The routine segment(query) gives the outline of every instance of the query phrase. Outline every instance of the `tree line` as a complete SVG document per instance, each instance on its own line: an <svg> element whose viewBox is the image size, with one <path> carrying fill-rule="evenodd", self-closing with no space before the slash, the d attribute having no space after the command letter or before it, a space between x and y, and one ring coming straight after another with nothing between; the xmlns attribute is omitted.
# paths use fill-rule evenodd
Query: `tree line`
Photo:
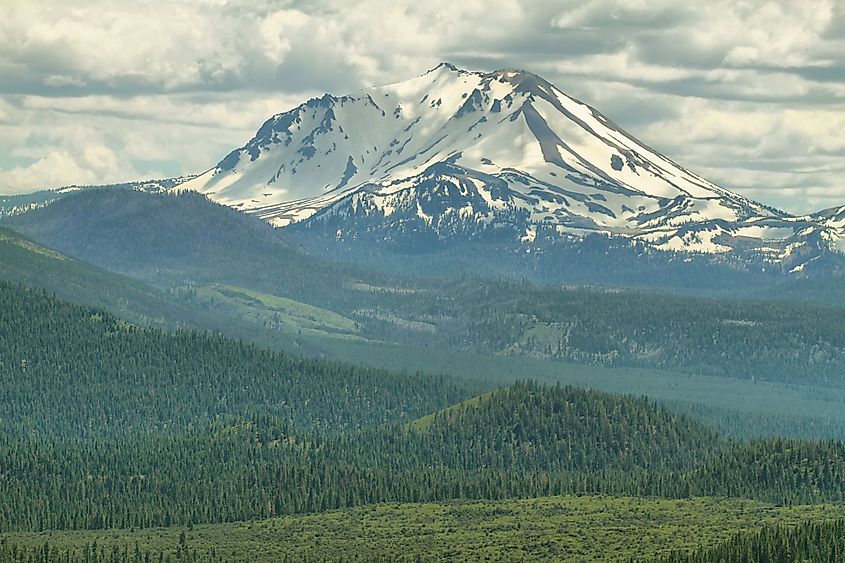
<svg viewBox="0 0 845 563"><path fill-rule="evenodd" d="M781 504L845 501L845 444L764 440L744 445L728 443L701 425L645 401L565 387L547 387L525 382L445 411L418 424L396 423L353 431L327 432L317 427L299 431L290 421L266 414L236 423L217 423L181 432L137 434L75 441L38 437L3 437L0 448L0 531L148 527L227 522L323 511L372 503L519 498L574 494L605 494L678 498L717 495L759 499Z"/></svg>
<svg viewBox="0 0 845 563"><path fill-rule="evenodd" d="M826 522L817 522L809 521L795 527L775 526L766 526L755 532L738 534L729 540L715 547L699 549L691 552L675 553L661 559L659 563L708 563L716 561L723 563L752 563L756 562L787 563L798 561L805 561L821 563L826 562L834 563L845 560L845 519Z"/></svg>

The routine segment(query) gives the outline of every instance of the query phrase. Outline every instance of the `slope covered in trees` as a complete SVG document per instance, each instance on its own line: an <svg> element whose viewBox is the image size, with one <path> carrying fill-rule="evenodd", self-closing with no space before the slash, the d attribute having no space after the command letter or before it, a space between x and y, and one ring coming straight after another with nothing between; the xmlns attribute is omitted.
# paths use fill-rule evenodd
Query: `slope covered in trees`
<svg viewBox="0 0 845 563"><path fill-rule="evenodd" d="M721 449L718 454L696 469L691 476L691 481L696 484L692 494L713 494L722 496L752 498L763 498L782 504L810 503L836 499L845 500L845 444L838 441L801 441L772 438Z"/></svg>
<svg viewBox="0 0 845 563"><path fill-rule="evenodd" d="M290 298L333 311L360 324L361 337L411 345L458 349L487 354L523 355L610 366L636 366L682 371L686 373L845 386L845 309L808 303L715 299L629 290L547 287L515 282L442 279L415 279L366 270L358 266L333 264L308 255L281 234L255 218L215 204L196 194L154 194L115 189L86 191L65 197L56 203L6 220L9 224L42 243L105 268L165 287L179 287L184 304L254 325L265 305L246 298L235 307L207 294L209 285L222 284L268 295Z"/></svg>
<svg viewBox="0 0 845 563"><path fill-rule="evenodd" d="M787 504L844 500L845 445L831 443L815 457L805 455L818 445L786 441L766 447L753 443L745 448L724 443L705 428L640 400L566 388L552 388L523 383L491 395L483 401L451 409L419 428L404 423L344 432L327 432L321 427L299 430L288 420L266 415L171 433L145 433L85 440L4 436L0 444L0 496L7 501L0 511L0 530L24 530L149 527L257 519L385 502L412 502L457 499L503 499L568 494L605 494L686 498L690 496L727 495ZM734 461L739 458L757 458L771 477L766 480ZM796 455L780 455L782 451L795 451Z"/></svg>
<svg viewBox="0 0 845 563"><path fill-rule="evenodd" d="M559 472L576 471L597 472L607 469L649 468L653 470L691 467L715 450L719 443L717 435L700 424L656 406L645 398L638 399L569 387L547 387L528 381L523 381L437 413L403 428L363 431L344 444L343 437L334 438L338 446L326 447L347 456L346 461L395 468L428 466L463 471L544 471Z"/></svg>
<svg viewBox="0 0 845 563"><path fill-rule="evenodd" d="M837 562L845 560L845 519L821 522L807 521L798 526L792 527L768 525L755 532L738 534L733 538L715 547L695 550L691 553L676 553L658 560L662 563L708 563L717 561L721 563L779 562Z"/></svg>
<svg viewBox="0 0 845 563"><path fill-rule="evenodd" d="M51 205L9 218L5 222L9 227L59 251L105 268L165 287L171 287L189 280L197 282L220 282L242 285L260 291L285 289L284 295L296 298L306 296L319 301L329 298L336 287L349 278L355 268L321 261L299 252L266 223L209 200L196 192L166 193L148 193L127 189L89 189L70 195Z"/></svg>
<svg viewBox="0 0 845 563"><path fill-rule="evenodd" d="M477 396L481 386L292 357L216 336L186 331L168 332L131 325L97 309L71 305L36 290L0 283L0 486L0 532L153 527L252 520L390 502L517 499L569 494L601 494L684 499L712 495L757 499L780 504L845 501L845 444L770 440L739 444L724 440L703 425L644 399L525 382Z"/></svg>
<svg viewBox="0 0 845 563"><path fill-rule="evenodd" d="M217 423L177 433L146 433L81 441L9 436L0 441L0 494L8 503L0 512L0 529L143 527L262 518L378 502L534 496L567 492L627 490L651 491L649 482L640 481L648 471L689 469L717 450L718 437L700 425L640 400L569 388L550 388L524 383L494 393L476 406L453 408L448 416L437 416L424 430L409 429L406 423L338 433L326 432L324 428L336 429L340 423L324 414L324 427L314 420L323 410L319 399L312 400L313 416L297 416L303 430L297 431L290 420L264 414L241 422ZM348 391L315 390L340 401ZM310 382L301 382L299 393L309 392ZM338 403L339 414L353 409ZM637 479L626 476L635 469Z"/></svg>
<svg viewBox="0 0 845 563"><path fill-rule="evenodd" d="M729 378L691 379L682 374L617 368L621 360L606 367L560 362L536 351L549 339L518 314L497 314L495 324L474 327L474 336L469 336L453 321L444 319L436 325L428 324L434 317L423 309L403 317L387 316L390 320L373 322L372 303L365 299L377 299L386 303L410 303L413 295L401 286L350 285L353 296L364 295L363 309L370 308L368 320L349 312L357 321L340 318L344 325L337 329L336 314L265 294L256 299L250 290L226 291L207 286L169 292L121 275L117 275L46 248L11 231L0 229L0 279L27 283L74 302L104 308L136 324L173 328L183 326L219 331L227 336L248 340L257 344L313 357L324 357L396 370L420 370L433 375L448 373L458 378L491 381L491 386L505 385L526 374L549 383L559 381L602 388L611 392L642 393L668 401L727 432L740 437L777 435L845 438L841 391L787 387L783 384L736 382ZM496 325L508 322L525 323L524 329L535 334L509 357L482 356L477 353L443 349L444 345L476 349L472 343L497 335ZM466 299L495 296L496 284L484 284L476 288L464 283L454 299L442 300L438 292L420 289L419 307L429 298L434 311L447 307L457 311L464 305L460 297L467 290ZM396 326L407 316L407 327L429 327L435 334L397 331ZM409 344L400 346L362 338L404 338ZM352 322L354 338L343 338ZM493 345L482 350L497 351Z"/></svg>
<svg viewBox="0 0 845 563"><path fill-rule="evenodd" d="M374 337L411 344L415 342L492 354L523 355L615 367L650 367L700 375L845 386L845 308L769 301L727 300L669 295L642 291L580 287L566 288L541 288L531 284L471 280L448 283L424 292L408 292L399 297L384 294L384 301L371 309L360 309L346 313L367 326Z"/></svg>
<svg viewBox="0 0 845 563"><path fill-rule="evenodd" d="M0 280L41 288L61 298L85 305L103 307L128 320L153 326L170 327L185 325L200 327L209 329L222 326L226 323L237 324L234 319L225 319L209 311L198 309L176 299L166 292L134 279L110 272L38 244L13 231L0 227Z"/></svg>
<svg viewBox="0 0 845 563"><path fill-rule="evenodd" d="M348 429L400 419L410 420L473 394L473 387L444 378L401 374L285 355L216 336L187 331L169 332L132 326L100 310L71 305L40 292L0 282L0 402L3 406L2 430L8 434L57 436L106 436L134 431L179 430L229 417L243 418L256 414L274 415L302 426L333 430Z"/></svg>

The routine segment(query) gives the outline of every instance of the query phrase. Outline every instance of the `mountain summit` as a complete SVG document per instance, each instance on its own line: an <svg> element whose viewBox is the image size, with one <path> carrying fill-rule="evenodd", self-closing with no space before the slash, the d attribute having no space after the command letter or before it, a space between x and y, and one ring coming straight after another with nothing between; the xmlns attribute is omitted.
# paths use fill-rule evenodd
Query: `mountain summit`
<svg viewBox="0 0 845 563"><path fill-rule="evenodd" d="M337 227L338 234L412 227L444 240L459 237L477 239L489 236L531 243L539 236L579 236L592 233L630 237L659 249L714 253L753 248L772 260L782 260L804 242L800 233L812 226L831 223L829 216L792 217L719 187L689 171L640 142L595 109L571 97L541 77L525 71L470 72L444 62L419 77L338 97L327 94L267 120L247 144L231 153L210 170L178 187L203 192L214 200L254 214L280 227L302 222ZM826 239L831 241L830 228L825 226Z"/></svg>

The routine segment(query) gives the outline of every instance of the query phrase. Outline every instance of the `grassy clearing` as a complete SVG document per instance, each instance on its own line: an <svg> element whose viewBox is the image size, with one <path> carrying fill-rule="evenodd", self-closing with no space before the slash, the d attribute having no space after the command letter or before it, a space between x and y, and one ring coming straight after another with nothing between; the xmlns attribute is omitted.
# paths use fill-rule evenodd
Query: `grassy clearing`
<svg viewBox="0 0 845 563"><path fill-rule="evenodd" d="M476 406L487 400L492 396L494 392L490 391L457 404L448 407L440 411L425 416L415 420L410 423L411 428L418 430L424 430L430 426L434 421L436 416L445 416L449 417L461 411L462 408L468 406Z"/></svg>
<svg viewBox="0 0 845 563"><path fill-rule="evenodd" d="M0 231L0 243L4 243L13 244L27 251L44 256L51 259L59 261L63 261L67 259L67 257L57 252L42 246L36 244L26 239L8 234Z"/></svg>
<svg viewBox="0 0 845 563"><path fill-rule="evenodd" d="M259 292L236 286L221 284L210 284L190 287L201 301L215 302L215 307L224 309L242 320L261 326L289 333L298 334L302 333L314 336L326 335L334 337L356 337L359 327L355 321L328 310L286 298Z"/></svg>

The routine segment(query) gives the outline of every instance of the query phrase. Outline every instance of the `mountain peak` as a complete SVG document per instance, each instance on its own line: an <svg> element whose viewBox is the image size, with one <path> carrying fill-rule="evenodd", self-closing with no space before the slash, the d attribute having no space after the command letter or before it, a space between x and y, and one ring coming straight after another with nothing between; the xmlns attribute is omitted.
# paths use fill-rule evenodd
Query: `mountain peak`
<svg viewBox="0 0 845 563"><path fill-rule="evenodd" d="M425 72L424 75L441 71L450 72L460 74L468 74L498 78L502 78L506 80L512 80L518 78L522 78L531 77L536 79L540 77L534 73L524 69L516 68L505 68L494 70L489 72L469 70L458 66L448 61L444 61Z"/></svg>
<svg viewBox="0 0 845 563"><path fill-rule="evenodd" d="M446 61L443 61L431 69L424 74L429 74L438 71L443 71L443 70L460 73L470 72L462 69L451 63Z"/></svg>
<svg viewBox="0 0 845 563"><path fill-rule="evenodd" d="M407 224L435 232L438 238L497 229L520 241L531 242L542 232L547 236L582 236L592 232L635 239L660 249L718 253L753 237L790 236L774 223L787 216L717 186L683 168L626 133L593 108L569 96L540 76L518 68L476 73L444 61L423 75L403 82L370 88L343 97L325 96L271 118L245 146L234 151L213 169L180 187L207 193L212 199L255 214L280 227L303 221L324 221L328 217Z"/></svg>
<svg viewBox="0 0 845 563"><path fill-rule="evenodd" d="M489 74L498 78L509 80L528 77L539 78L539 76L531 72L524 69L510 68L504 68L506 69L501 69L490 72Z"/></svg>

